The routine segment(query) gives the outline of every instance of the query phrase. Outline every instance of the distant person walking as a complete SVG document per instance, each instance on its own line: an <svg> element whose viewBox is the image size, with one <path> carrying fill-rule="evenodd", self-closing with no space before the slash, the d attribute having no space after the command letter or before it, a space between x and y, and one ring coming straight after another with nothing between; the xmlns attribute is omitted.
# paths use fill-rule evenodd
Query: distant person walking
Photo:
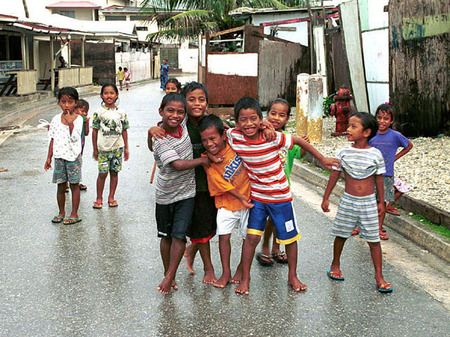
<svg viewBox="0 0 450 337"><path fill-rule="evenodd" d="M165 58L162 65L161 63L160 70L160 81L161 83L160 88L164 90L165 89L165 85L168 79L168 75L169 69L168 60L166 59Z"/></svg>
<svg viewBox="0 0 450 337"><path fill-rule="evenodd" d="M117 72L116 75L117 76L120 87L121 92L123 89L123 81L125 76L124 73L124 69L123 71L122 67L119 67Z"/></svg>
<svg viewBox="0 0 450 337"><path fill-rule="evenodd" d="M129 70L126 68L124 68L124 76L126 88L127 92L129 90L129 86L131 82L131 74L130 70Z"/></svg>

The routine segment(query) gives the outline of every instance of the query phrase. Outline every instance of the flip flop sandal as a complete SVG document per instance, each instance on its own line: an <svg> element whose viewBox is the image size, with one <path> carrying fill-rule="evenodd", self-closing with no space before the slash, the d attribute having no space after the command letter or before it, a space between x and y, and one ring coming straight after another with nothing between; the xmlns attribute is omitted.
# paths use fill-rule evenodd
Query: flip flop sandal
<svg viewBox="0 0 450 337"><path fill-rule="evenodd" d="M394 207L390 207L386 209L386 212L393 215L398 216L400 216L400 212L395 208Z"/></svg>
<svg viewBox="0 0 450 337"><path fill-rule="evenodd" d="M265 266L265 267L272 266L274 262L269 255L264 254L259 252L259 253L256 254L256 259L260 265Z"/></svg>
<svg viewBox="0 0 450 337"><path fill-rule="evenodd" d="M391 286L388 288L382 287L382 284L379 284L377 285L379 292L384 293L389 293L393 291L393 287ZM386 283L385 285L389 284L390 283Z"/></svg>
<svg viewBox="0 0 450 337"><path fill-rule="evenodd" d="M111 207L118 207L118 204L116 200L112 200L114 201L108 201L108 206Z"/></svg>
<svg viewBox="0 0 450 337"><path fill-rule="evenodd" d="M380 232L380 240L389 240L389 236L384 232Z"/></svg>
<svg viewBox="0 0 450 337"><path fill-rule="evenodd" d="M271 255L272 259L278 263L283 264L287 264L288 262L286 254L283 250L281 253L275 253Z"/></svg>
<svg viewBox="0 0 450 337"><path fill-rule="evenodd" d="M335 280L340 281L344 281L345 279L342 275L341 273L341 276L334 276L330 269L327 269L327 274L329 278Z"/></svg>
<svg viewBox="0 0 450 337"><path fill-rule="evenodd" d="M96 209L102 209L102 202L94 202L93 204L93 208Z"/></svg>
<svg viewBox="0 0 450 337"><path fill-rule="evenodd" d="M82 219L78 218L68 218L63 221L64 226L65 225L72 225L82 221Z"/></svg>
<svg viewBox="0 0 450 337"><path fill-rule="evenodd" d="M51 221L53 222L51 223L59 223L63 222L64 218L64 217L59 216L55 216Z"/></svg>
<svg viewBox="0 0 450 337"><path fill-rule="evenodd" d="M82 190L87 190L87 186L83 184L80 183L79 185L79 189Z"/></svg>
<svg viewBox="0 0 450 337"><path fill-rule="evenodd" d="M359 228L355 228L352 232L351 235L358 235L359 233Z"/></svg>

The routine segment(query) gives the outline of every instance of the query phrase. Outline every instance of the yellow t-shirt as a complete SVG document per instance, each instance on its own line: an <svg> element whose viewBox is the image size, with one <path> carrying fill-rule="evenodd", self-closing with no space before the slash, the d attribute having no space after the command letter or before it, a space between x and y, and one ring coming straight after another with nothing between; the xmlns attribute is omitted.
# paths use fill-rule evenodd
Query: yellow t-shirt
<svg viewBox="0 0 450 337"><path fill-rule="evenodd" d="M245 208L241 201L227 192L230 190L235 189L240 193L249 199L251 194L249 178L247 173L244 168L242 160L234 151L231 147L227 144L225 149L221 151L218 155L224 157L223 162L217 164L213 163L206 169L208 184L210 195L215 197L215 204L216 208L223 208L230 211L237 211Z"/></svg>
<svg viewBox="0 0 450 337"><path fill-rule="evenodd" d="M124 70L118 70L116 74L118 76L118 80L121 81L124 79Z"/></svg>

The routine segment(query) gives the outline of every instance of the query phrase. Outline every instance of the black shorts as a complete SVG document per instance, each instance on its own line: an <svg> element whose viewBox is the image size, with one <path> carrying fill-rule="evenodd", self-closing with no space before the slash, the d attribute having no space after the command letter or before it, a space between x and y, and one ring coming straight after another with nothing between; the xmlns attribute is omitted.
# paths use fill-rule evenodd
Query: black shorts
<svg viewBox="0 0 450 337"><path fill-rule="evenodd" d="M158 237L167 239L172 238L180 239L186 242L186 232L192 220L192 215L194 208L194 198L191 198L179 201L168 205L156 204L156 218L158 234Z"/></svg>
<svg viewBox="0 0 450 337"><path fill-rule="evenodd" d="M190 227L188 229L187 234L190 238L193 243L205 243L215 235L217 226L216 220L217 214L217 210L215 206L214 198L210 196L209 192L197 192L195 198L194 210Z"/></svg>

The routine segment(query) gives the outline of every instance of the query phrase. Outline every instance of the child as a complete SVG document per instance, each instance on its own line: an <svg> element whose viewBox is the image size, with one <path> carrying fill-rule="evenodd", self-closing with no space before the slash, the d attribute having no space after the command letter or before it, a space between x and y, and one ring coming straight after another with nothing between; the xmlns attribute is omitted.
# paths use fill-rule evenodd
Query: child
<svg viewBox="0 0 450 337"><path fill-rule="evenodd" d="M391 129L395 119L394 114L395 114L394 109L391 105L385 103L378 106L375 115L379 125L377 134L369 141L369 145L374 147L380 150L384 158L386 169L384 176L384 199L386 203L393 203L395 199L394 174L394 162L409 152L413 148L413 144L405 137L400 133ZM380 216L379 221L380 229L384 230L383 226L385 215L385 213ZM380 239L384 240L388 240L389 238L386 233L383 231L380 234ZM396 153L399 147L403 148L400 152Z"/></svg>
<svg viewBox="0 0 450 337"><path fill-rule="evenodd" d="M345 192L341 199L335 220L333 224L332 233L335 237L332 266L327 271L328 276L334 280L344 280L340 267L340 258L346 239L350 237L353 229L358 225L362 237L368 242L375 270L375 277L379 292L392 292L392 286L384 280L382 273L382 254L380 242L380 232L378 226L378 216L385 212L383 189L383 174L385 170L383 156L379 150L369 146L369 140L376 135L378 127L376 120L370 113L358 112L350 117L347 132L347 139L354 142L352 146L346 147L339 150L337 156L341 163L342 168L333 168L323 198L321 207L324 212L329 212L329 197L340 175L340 171L344 171L345 179ZM377 205L374 189L374 179L379 200Z"/></svg>
<svg viewBox="0 0 450 337"><path fill-rule="evenodd" d="M126 68L124 68L124 76L126 88L127 92L129 89L130 84L131 82L131 74L130 70L129 70Z"/></svg>
<svg viewBox="0 0 450 337"><path fill-rule="evenodd" d="M85 140L85 136L89 135L89 124L90 118L86 116L88 116L89 107L89 103L85 100L84 99L80 99L75 109L75 111L78 115L82 116L83 120L82 136L81 137L82 147L81 154L82 156L84 148ZM85 185L80 182L79 186L80 190L87 190L87 186Z"/></svg>
<svg viewBox="0 0 450 337"><path fill-rule="evenodd" d="M127 115L116 107L116 102L118 98L118 90L115 84L109 83L103 85L101 89L102 107L93 115L93 131L92 135L93 147L93 156L98 162L98 166L99 174L97 180L97 198L93 205L94 209L102 209L103 191L106 179L109 171L110 177L110 189L108 199L108 203L109 207L117 207L118 203L114 198L118 182L118 175L122 166L122 159L123 153L126 162L129 157L127 130L129 126Z"/></svg>
<svg viewBox="0 0 450 337"><path fill-rule="evenodd" d="M168 60L164 58L163 62L164 63L160 65L160 88L164 90L165 89L165 85L168 79L168 75L169 69Z"/></svg>
<svg viewBox="0 0 450 337"><path fill-rule="evenodd" d="M167 133L167 137L154 140L154 156L159 169L156 185L156 216L158 231L158 237L162 238L160 244L160 250L164 268L164 279L157 288L162 294L168 294L171 288L176 289L175 275L185 249L186 231L191 221L194 208L195 186L195 173L193 167L208 163L208 159L202 157L193 159L192 147L187 130L187 119L185 114L186 106L186 99L180 93L170 93L163 98L159 111L162 118L162 127ZM148 138L152 137L149 129Z"/></svg>
<svg viewBox="0 0 450 337"><path fill-rule="evenodd" d="M273 221L269 215L264 233L261 251L255 255L257 260L262 266L272 266L274 261L278 263L285 264L287 263L287 257L285 253L280 250L280 244L277 242L275 234L273 237L272 251L270 251L269 241L274 231ZM279 98L271 102L269 106L269 110L267 114L267 121L273 125L276 131L286 133L284 130L286 124L290 116L291 108L290 103L283 99ZM305 151L295 144L291 151L286 148L280 149L279 154L284 171L289 184L290 186L290 174L293 166L294 158L298 159L305 155ZM309 142L309 140L306 136L302 138Z"/></svg>
<svg viewBox="0 0 450 337"><path fill-rule="evenodd" d="M121 92L123 89L124 69L123 71L122 67L119 67L117 72L116 75L118 79L120 87Z"/></svg>
<svg viewBox="0 0 450 337"><path fill-rule="evenodd" d="M222 265L223 272L221 277L212 284L216 287L223 288L230 282L235 283L242 273L242 264L239 264L236 273L236 278L231 278L230 259L231 249L230 238L232 230L235 226L239 225L243 239L245 240L249 210L253 205L250 201L250 184L248 176L243 167L242 160L231 148L226 141L226 136L223 123L221 119L214 115L208 115L201 118L198 125L202 142L207 152L213 156L223 158L223 162L216 164L211 164L206 170L210 195L215 197L215 205L217 209L217 233L219 236L219 249Z"/></svg>
<svg viewBox="0 0 450 337"><path fill-rule="evenodd" d="M202 166L195 167L196 194L195 197L195 203L192 221L187 233L191 240L192 244L186 248L185 256L187 261L187 267L191 275L195 273L192 267L196 252L199 250L204 264L204 273L203 282L210 284L215 283L216 279L210 255L210 239L215 235L217 210L214 202L214 198L209 195L207 181L206 173ZM208 105L208 92L204 85L197 82L190 82L185 85L180 94L186 97L188 118L187 125L188 131L192 146L194 159L200 157L205 150L203 146L198 128L198 123L201 117L205 115ZM157 127L153 127L149 131L152 137L157 138L165 137L165 130Z"/></svg>
<svg viewBox="0 0 450 337"><path fill-rule="evenodd" d="M407 183L403 182L400 178L396 177L394 177L394 200L386 204L386 212L396 216L400 216L400 214L398 210L394 207L394 203L405 193L410 192L411 188ZM383 230L385 228L382 228L382 232Z"/></svg>
<svg viewBox="0 0 450 337"><path fill-rule="evenodd" d="M168 79L164 87L165 93L167 94L171 92L180 92L181 90L181 83L175 78L172 78Z"/></svg>
<svg viewBox="0 0 450 337"><path fill-rule="evenodd" d="M278 242L286 245L289 271L288 283L296 292L305 291L307 286L299 281L297 277L297 240L301 237L297 227L291 203L292 199L288 182L283 171L278 151L284 147L292 149L293 144L299 145L316 157L324 166L329 167L334 163L338 163L337 159L324 158L316 149L301 138L277 132L275 140L270 142L264 140L260 128L262 121L262 112L258 101L250 97L243 97L236 103L234 108L236 128L227 130L228 142L233 149L242 159L250 179L251 189L251 198L254 206L250 211L246 239L244 243L242 255L242 263L243 273L241 282L235 291L240 294L249 294L250 270L256 247L261 239L266 223L266 219L270 214L274 223Z"/></svg>
<svg viewBox="0 0 450 337"><path fill-rule="evenodd" d="M81 153L82 149L81 140L83 121L74 111L78 102L79 96L77 90L71 87L64 87L58 93L58 105L62 108L62 113L57 115L52 119L49 130L50 141L47 159L44 166L45 171L51 168L52 157L55 158L54 165L53 182L58 184L57 193L57 199L59 210L59 214L52 219L52 223L59 223L63 222L64 225L71 225L82 221L78 216L78 211L80 199L79 183L81 179ZM72 193L72 210L69 218L65 218L65 191L67 182L69 182Z"/></svg>

